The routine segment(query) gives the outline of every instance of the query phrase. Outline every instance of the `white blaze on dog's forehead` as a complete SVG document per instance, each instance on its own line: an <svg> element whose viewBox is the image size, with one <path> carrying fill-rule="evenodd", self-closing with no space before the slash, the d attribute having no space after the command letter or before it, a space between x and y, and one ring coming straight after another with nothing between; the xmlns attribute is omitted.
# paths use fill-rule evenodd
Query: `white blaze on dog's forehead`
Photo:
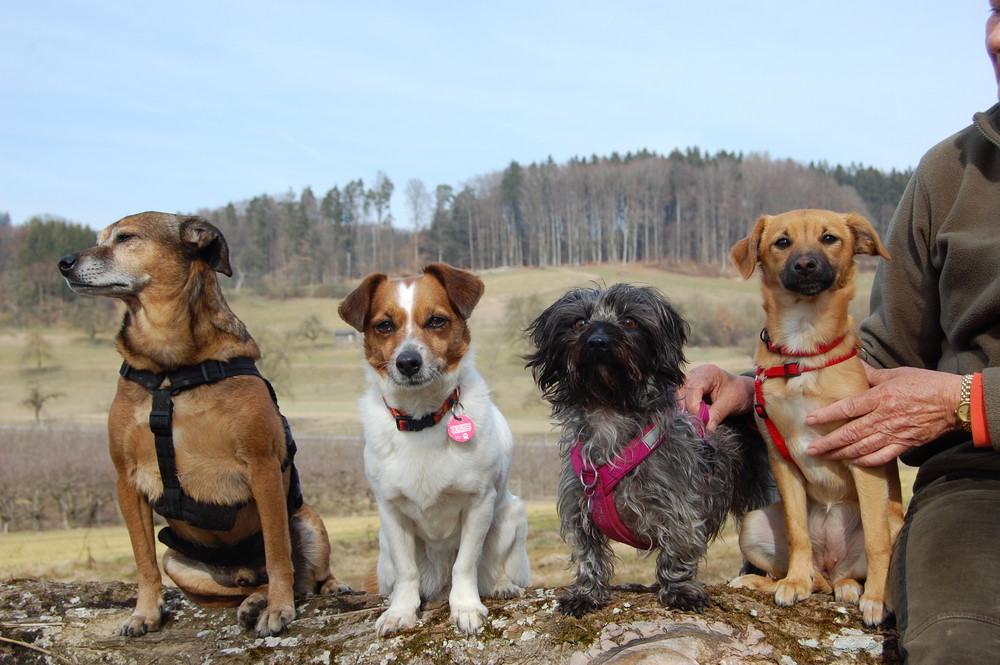
<svg viewBox="0 0 1000 665"><path fill-rule="evenodd" d="M415 300L416 284L413 282L399 281L397 288L397 303L402 310L406 313L407 325L412 322L413 318Z"/></svg>

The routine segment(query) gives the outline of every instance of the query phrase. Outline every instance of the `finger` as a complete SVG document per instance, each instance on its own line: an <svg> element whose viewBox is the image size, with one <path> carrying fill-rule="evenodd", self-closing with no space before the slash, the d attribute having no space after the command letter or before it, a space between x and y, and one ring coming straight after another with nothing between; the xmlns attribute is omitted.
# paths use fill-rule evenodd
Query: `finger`
<svg viewBox="0 0 1000 665"><path fill-rule="evenodd" d="M807 447L806 452L810 455L832 460L846 459L867 452L862 449L864 441L871 430L865 426L862 418L845 424L838 428L815 440Z"/></svg>
<svg viewBox="0 0 1000 665"><path fill-rule="evenodd" d="M709 419L705 427L711 432L715 432L717 428L724 418L724 414L721 413L722 409L715 405L709 405Z"/></svg>
<svg viewBox="0 0 1000 665"><path fill-rule="evenodd" d="M870 386L874 386L878 385L892 377L892 373L882 369L877 369L864 362L864 365L866 376Z"/></svg>
<svg viewBox="0 0 1000 665"><path fill-rule="evenodd" d="M897 444L890 444L878 450L866 455L863 455L853 460L854 464L865 467L880 466L894 461L907 448Z"/></svg>
<svg viewBox="0 0 1000 665"><path fill-rule="evenodd" d="M678 400L682 408L690 413L698 413L699 406L703 399L704 394L701 388L696 384L685 384L678 393Z"/></svg>
<svg viewBox="0 0 1000 665"><path fill-rule="evenodd" d="M840 400L826 406L818 408L806 416L805 423L810 426L820 425L841 420L847 420L861 416L871 412L877 405L877 399L872 396L871 390Z"/></svg>

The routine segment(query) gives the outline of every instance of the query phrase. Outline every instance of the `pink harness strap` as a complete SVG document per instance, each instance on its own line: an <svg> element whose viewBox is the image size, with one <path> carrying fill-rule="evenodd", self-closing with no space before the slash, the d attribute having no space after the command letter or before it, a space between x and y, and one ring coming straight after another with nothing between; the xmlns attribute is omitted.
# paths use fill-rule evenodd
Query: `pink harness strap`
<svg viewBox="0 0 1000 665"><path fill-rule="evenodd" d="M650 423L639 436L634 439L624 448L616 459L597 468L584 459L582 453L583 442L578 442L571 450L571 460L574 470L584 487L584 492L588 499L592 517L599 530L610 538L641 550L649 550L657 547L655 543L636 538L622 522L614 503L614 487L622 478L641 463L666 439L667 431L658 423ZM709 420L708 406L702 402L695 423L700 435L705 437L705 425Z"/></svg>

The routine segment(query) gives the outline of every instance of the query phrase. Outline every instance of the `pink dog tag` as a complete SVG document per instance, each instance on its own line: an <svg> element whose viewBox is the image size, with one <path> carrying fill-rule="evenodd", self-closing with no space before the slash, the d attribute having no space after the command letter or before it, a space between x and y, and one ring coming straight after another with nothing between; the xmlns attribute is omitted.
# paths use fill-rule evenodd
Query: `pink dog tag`
<svg viewBox="0 0 1000 665"><path fill-rule="evenodd" d="M475 425L471 418L463 415L453 417L450 421L447 428L448 434L453 441L461 443L467 442L475 435Z"/></svg>

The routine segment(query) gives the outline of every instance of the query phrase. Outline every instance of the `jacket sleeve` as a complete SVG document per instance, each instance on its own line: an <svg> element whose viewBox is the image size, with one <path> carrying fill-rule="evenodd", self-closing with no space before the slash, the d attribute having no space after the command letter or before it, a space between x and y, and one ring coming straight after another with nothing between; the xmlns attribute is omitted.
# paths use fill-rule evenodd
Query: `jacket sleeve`
<svg viewBox="0 0 1000 665"><path fill-rule="evenodd" d="M922 184L922 172L919 167L908 184L883 241L891 256L891 260L880 260L871 292L869 315L861 324L859 332L870 365L882 368L905 366L936 369L943 336L939 322L940 306L937 275L931 260L931 226L929 201Z"/></svg>

